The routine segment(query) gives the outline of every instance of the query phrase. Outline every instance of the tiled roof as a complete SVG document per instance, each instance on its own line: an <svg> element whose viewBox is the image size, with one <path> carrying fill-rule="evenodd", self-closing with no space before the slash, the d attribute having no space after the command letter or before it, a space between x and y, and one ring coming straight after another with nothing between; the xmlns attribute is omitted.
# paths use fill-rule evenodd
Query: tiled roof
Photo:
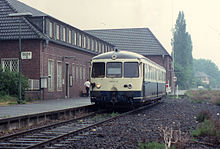
<svg viewBox="0 0 220 149"><path fill-rule="evenodd" d="M48 15L42 12L27 5L23 3L16 0L4 0L8 2L9 5L10 3L10 6L14 8L17 13L29 12L32 13L32 14L34 17L39 16L48 16Z"/></svg>
<svg viewBox="0 0 220 149"><path fill-rule="evenodd" d="M125 50L138 53L144 55L170 55L153 34L148 28L129 28L127 29L115 29L95 30L85 30L85 32L86 32L104 40L116 46L117 49L121 50Z"/></svg>
<svg viewBox="0 0 220 149"><path fill-rule="evenodd" d="M12 13L17 13L26 12L30 10L26 9L20 6L24 3L21 3L16 0L0 0L0 40L9 40L18 39L19 35L19 21L21 25L21 38L24 39L33 39L46 38L43 34L36 29L25 17L22 18L12 17L7 16ZM27 5L24 5L28 7L25 8L29 8ZM30 11L33 12L35 11Z"/></svg>

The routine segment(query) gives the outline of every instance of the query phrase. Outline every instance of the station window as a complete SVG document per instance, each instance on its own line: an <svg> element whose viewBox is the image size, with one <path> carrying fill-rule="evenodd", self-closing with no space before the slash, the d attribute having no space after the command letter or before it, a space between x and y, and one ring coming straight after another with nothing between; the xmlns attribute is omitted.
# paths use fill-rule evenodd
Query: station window
<svg viewBox="0 0 220 149"><path fill-rule="evenodd" d="M87 49L90 49L90 39L91 38L87 37Z"/></svg>
<svg viewBox="0 0 220 149"><path fill-rule="evenodd" d="M58 25L56 25L56 39L59 40L60 40L60 26Z"/></svg>
<svg viewBox="0 0 220 149"><path fill-rule="evenodd" d="M53 38L53 23L49 21L49 37L52 38Z"/></svg>
<svg viewBox="0 0 220 149"><path fill-rule="evenodd" d="M94 41L95 40L91 39L91 49L93 52L94 48Z"/></svg>
<svg viewBox="0 0 220 149"><path fill-rule="evenodd" d="M79 68L77 64L75 68L76 68L76 80L80 79L79 78Z"/></svg>
<svg viewBox="0 0 220 149"><path fill-rule="evenodd" d="M8 71L14 72L18 72L18 69L19 61L16 57L15 59L2 59L2 61L1 62L3 71L10 70Z"/></svg>
<svg viewBox="0 0 220 149"><path fill-rule="evenodd" d="M57 62L57 89L58 91L62 91L62 62Z"/></svg>
<svg viewBox="0 0 220 149"><path fill-rule="evenodd" d="M79 66L79 74L80 72L79 77L81 81L83 77L82 74L82 66Z"/></svg>
<svg viewBox="0 0 220 149"><path fill-rule="evenodd" d="M75 79L75 64L72 64L72 72L73 82Z"/></svg>
<svg viewBox="0 0 220 149"><path fill-rule="evenodd" d="M101 48L102 46L102 53L106 53L105 52L104 44L102 44Z"/></svg>
<svg viewBox="0 0 220 149"><path fill-rule="evenodd" d="M99 49L99 53L101 53L101 43L99 42L98 46L99 44L99 48L97 49Z"/></svg>
<svg viewBox="0 0 220 149"><path fill-rule="evenodd" d="M81 34L78 33L78 44L77 44L80 48L82 44L82 38Z"/></svg>
<svg viewBox="0 0 220 149"><path fill-rule="evenodd" d="M83 36L83 48L86 48L86 38L87 37Z"/></svg>
<svg viewBox="0 0 220 149"><path fill-rule="evenodd" d="M66 29L67 28L63 27L62 38L62 39L65 43L66 39Z"/></svg>
<svg viewBox="0 0 220 149"><path fill-rule="evenodd" d="M95 41L95 51L98 52L98 43L99 42Z"/></svg>
<svg viewBox="0 0 220 149"><path fill-rule="evenodd" d="M48 91L52 92L53 90L54 92L54 60L49 59L48 62Z"/></svg>
<svg viewBox="0 0 220 149"><path fill-rule="evenodd" d="M72 31L72 44L75 45L76 45L77 39L77 35L75 31Z"/></svg>
<svg viewBox="0 0 220 149"><path fill-rule="evenodd" d="M82 71L83 75L82 73L82 79L85 80L86 78L86 68L87 67L83 66L83 71L82 69L83 73Z"/></svg>
<svg viewBox="0 0 220 149"><path fill-rule="evenodd" d="M71 30L68 30L68 43L72 44L71 43L72 39L72 34Z"/></svg>

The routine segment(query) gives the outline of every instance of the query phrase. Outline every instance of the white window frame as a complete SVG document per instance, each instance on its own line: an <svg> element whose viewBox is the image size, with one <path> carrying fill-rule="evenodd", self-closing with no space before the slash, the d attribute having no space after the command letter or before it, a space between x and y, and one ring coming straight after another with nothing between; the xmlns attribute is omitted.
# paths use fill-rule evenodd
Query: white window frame
<svg viewBox="0 0 220 149"><path fill-rule="evenodd" d="M105 53L104 43L103 45L102 43L102 53Z"/></svg>
<svg viewBox="0 0 220 149"><path fill-rule="evenodd" d="M87 37L83 36L83 48L86 48L86 38Z"/></svg>
<svg viewBox="0 0 220 149"><path fill-rule="evenodd" d="M73 62L72 67L72 75L73 81L75 81L76 75L76 67L74 66L76 66Z"/></svg>
<svg viewBox="0 0 220 149"><path fill-rule="evenodd" d="M83 66L82 69L83 69L82 72L83 70L82 75L82 79L85 80L86 78L86 66Z"/></svg>
<svg viewBox="0 0 220 149"><path fill-rule="evenodd" d="M2 70L5 71L5 62L8 61L9 63L9 71L14 72L18 71L17 72L19 71L19 59L17 58L4 58L1 60ZM13 62L14 60L17 64L17 66L14 70L13 66Z"/></svg>
<svg viewBox="0 0 220 149"><path fill-rule="evenodd" d="M62 29L62 39L65 43L66 41L66 28L64 26Z"/></svg>
<svg viewBox="0 0 220 149"><path fill-rule="evenodd" d="M62 91L62 63L63 62L59 61L57 63L57 91Z"/></svg>
<svg viewBox="0 0 220 149"><path fill-rule="evenodd" d="M94 44L95 40L91 39L91 50L94 51Z"/></svg>
<svg viewBox="0 0 220 149"><path fill-rule="evenodd" d="M60 40L60 25L57 24L56 27L56 39L59 40Z"/></svg>
<svg viewBox="0 0 220 149"><path fill-rule="evenodd" d="M99 47L98 50L99 48L98 52L101 53L101 43L99 41L98 46Z"/></svg>
<svg viewBox="0 0 220 149"><path fill-rule="evenodd" d="M72 39L72 31L70 30L68 30L68 43L70 43L71 45Z"/></svg>
<svg viewBox="0 0 220 149"><path fill-rule="evenodd" d="M52 59L48 59L48 92L53 92L54 90L54 60Z"/></svg>
<svg viewBox="0 0 220 149"><path fill-rule="evenodd" d="M91 49L90 44L90 39L91 38L87 37L87 49Z"/></svg>
<svg viewBox="0 0 220 149"><path fill-rule="evenodd" d="M82 80L83 78L83 72L82 67L83 66L79 65L79 79Z"/></svg>
<svg viewBox="0 0 220 149"><path fill-rule="evenodd" d="M98 52L98 43L99 42L95 41L95 51Z"/></svg>
<svg viewBox="0 0 220 149"><path fill-rule="evenodd" d="M49 22L49 37L52 38L53 38L53 24L50 20Z"/></svg>
<svg viewBox="0 0 220 149"><path fill-rule="evenodd" d="M74 31L72 31L72 35L73 33L72 38L73 38L72 41L73 39L72 44L75 45L77 44L77 33Z"/></svg>
<svg viewBox="0 0 220 149"><path fill-rule="evenodd" d="M76 64L75 69L76 77L75 75L76 82L79 78L79 65L77 65Z"/></svg>
<svg viewBox="0 0 220 149"><path fill-rule="evenodd" d="M79 32L78 34L78 46L81 47L82 45L82 36Z"/></svg>

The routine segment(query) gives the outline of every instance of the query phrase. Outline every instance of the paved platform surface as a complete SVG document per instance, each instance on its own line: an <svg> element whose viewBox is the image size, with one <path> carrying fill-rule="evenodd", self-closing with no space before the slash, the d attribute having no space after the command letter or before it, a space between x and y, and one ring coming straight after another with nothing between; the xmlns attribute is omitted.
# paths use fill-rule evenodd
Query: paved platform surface
<svg viewBox="0 0 220 149"><path fill-rule="evenodd" d="M25 115L51 111L66 109L70 108L83 106L92 104L91 103L90 100L90 98L86 97L81 97L77 98L61 99L45 100L41 100L36 102L38 103L24 104L16 105L4 106L0 106L0 119Z"/></svg>

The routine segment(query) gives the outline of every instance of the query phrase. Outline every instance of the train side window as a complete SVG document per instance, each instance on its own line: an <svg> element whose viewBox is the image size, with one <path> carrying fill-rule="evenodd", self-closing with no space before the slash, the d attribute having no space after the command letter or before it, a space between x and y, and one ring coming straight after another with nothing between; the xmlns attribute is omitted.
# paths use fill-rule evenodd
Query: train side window
<svg viewBox="0 0 220 149"><path fill-rule="evenodd" d="M117 78L122 77L122 63L120 62L111 62L107 63L107 77L113 77Z"/></svg>
<svg viewBox="0 0 220 149"><path fill-rule="evenodd" d="M130 78L134 78L135 76L135 78L139 77L139 66L137 62L125 62L124 65L124 77Z"/></svg>
<svg viewBox="0 0 220 149"><path fill-rule="evenodd" d="M92 70L92 77L94 78L98 77L96 78L104 78L105 76L105 63L101 62L95 62L97 63L93 63Z"/></svg>
<svg viewBox="0 0 220 149"><path fill-rule="evenodd" d="M148 80L148 65L147 64L143 65L145 66L144 71L144 79L145 81Z"/></svg>

